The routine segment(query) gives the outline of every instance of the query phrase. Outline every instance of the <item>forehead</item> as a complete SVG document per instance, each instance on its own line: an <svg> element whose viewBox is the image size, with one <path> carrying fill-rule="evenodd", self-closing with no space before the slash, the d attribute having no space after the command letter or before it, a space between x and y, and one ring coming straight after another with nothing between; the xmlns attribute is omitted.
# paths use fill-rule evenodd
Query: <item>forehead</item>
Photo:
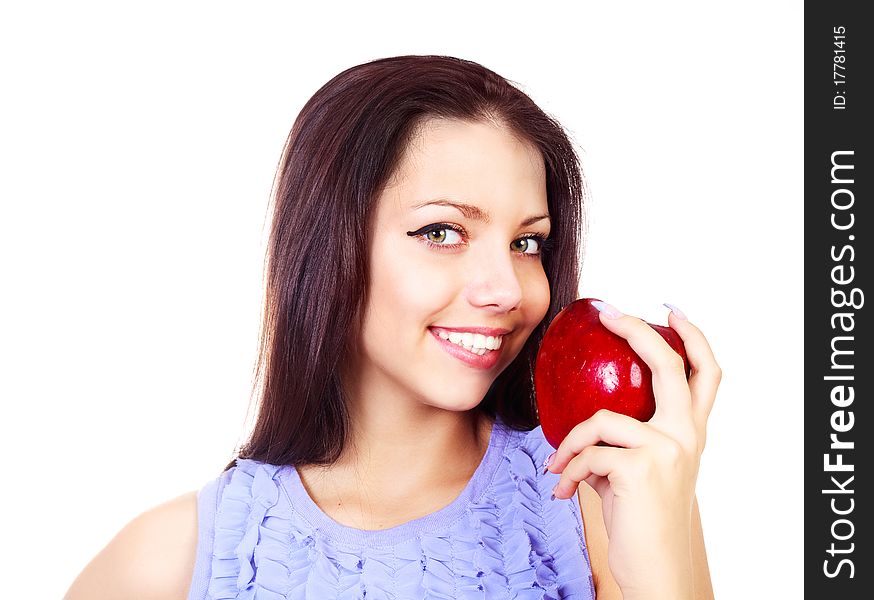
<svg viewBox="0 0 874 600"><path fill-rule="evenodd" d="M430 119L421 125L408 146L386 190L388 198L400 209L424 202L437 196L450 198L492 210L501 208L545 212L547 208L544 159L537 148L512 133L508 128L489 122L472 122L444 119Z"/></svg>

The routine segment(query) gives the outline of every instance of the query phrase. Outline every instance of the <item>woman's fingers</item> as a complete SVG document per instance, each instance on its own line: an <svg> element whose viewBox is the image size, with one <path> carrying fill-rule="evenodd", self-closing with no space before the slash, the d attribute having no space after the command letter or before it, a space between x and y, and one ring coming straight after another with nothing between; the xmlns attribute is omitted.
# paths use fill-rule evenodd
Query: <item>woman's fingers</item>
<svg viewBox="0 0 874 600"><path fill-rule="evenodd" d="M634 456L638 461L644 456L655 457L658 462L671 466L678 464L684 454L684 450L678 442L647 424L622 414L601 410L592 417L572 429L557 449L547 470L562 475L554 493L557 498L571 497L581 482L594 475L605 477L612 474ZM598 442L606 442L612 446L599 446Z"/></svg>
<svg viewBox="0 0 874 600"><path fill-rule="evenodd" d="M574 427L560 444L552 458L548 470L555 473L561 473L567 464L586 448L601 443L628 448L635 448L658 442L662 435L653 430L647 425L631 417L604 409L601 409L588 419Z"/></svg>
<svg viewBox="0 0 874 600"><path fill-rule="evenodd" d="M688 382L691 394L691 400L693 415L697 429L703 437L706 428L706 423L713 406L716 394L722 375L722 371L716 361L708 341L700 330L683 316L678 316L673 310L669 315L669 324L680 336L684 344L691 369L691 375Z"/></svg>
<svg viewBox="0 0 874 600"><path fill-rule="evenodd" d="M607 477L623 463L629 459L628 453L633 451L628 449L606 446L589 446L573 459L563 470L559 481L553 491L554 498L565 499L573 496L581 482L594 475Z"/></svg>
<svg viewBox="0 0 874 600"><path fill-rule="evenodd" d="M642 490L646 486L661 478L678 476L687 478L687 473L696 469L697 461L689 462L680 445L665 437L667 443L645 448L626 448L607 446L589 446L566 465L552 493L558 499L566 499L573 496L582 482L597 476L609 481L609 485L615 495L622 496ZM603 490L598 490L603 497Z"/></svg>
<svg viewBox="0 0 874 600"><path fill-rule="evenodd" d="M690 390L685 374L685 369L682 359L652 327L641 319L627 315L612 317L610 311L602 310L599 316L602 324L612 332L624 338L651 370L653 390L655 396L657 413L662 413L670 420L688 421L691 411Z"/></svg>

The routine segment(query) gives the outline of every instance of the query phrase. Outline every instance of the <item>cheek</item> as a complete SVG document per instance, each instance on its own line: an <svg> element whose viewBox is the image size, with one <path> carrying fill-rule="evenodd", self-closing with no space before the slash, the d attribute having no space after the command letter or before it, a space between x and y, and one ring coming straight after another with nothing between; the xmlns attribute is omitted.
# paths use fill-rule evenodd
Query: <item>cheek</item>
<svg viewBox="0 0 874 600"><path fill-rule="evenodd" d="M545 317L548 310L551 297L549 283L546 275L542 268L537 268L527 280L524 289L524 297L528 307L527 316L531 322L530 325L533 328Z"/></svg>
<svg viewBox="0 0 874 600"><path fill-rule="evenodd" d="M371 272L371 309L374 314L379 314L389 327L400 322L423 321L451 301L454 289L449 272L433 264L416 259L416 248L388 248L383 252L374 253ZM406 326L403 333L415 333Z"/></svg>

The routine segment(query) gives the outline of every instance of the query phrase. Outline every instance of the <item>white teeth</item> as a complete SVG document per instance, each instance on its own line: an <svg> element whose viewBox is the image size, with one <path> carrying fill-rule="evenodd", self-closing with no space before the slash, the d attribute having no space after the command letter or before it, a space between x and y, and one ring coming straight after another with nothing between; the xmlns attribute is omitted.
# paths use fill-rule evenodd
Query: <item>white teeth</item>
<svg viewBox="0 0 874 600"><path fill-rule="evenodd" d="M496 350L501 347L503 336L487 336L477 333L453 331L449 332L441 330L437 332L441 338L462 346L469 351L480 356L491 350Z"/></svg>

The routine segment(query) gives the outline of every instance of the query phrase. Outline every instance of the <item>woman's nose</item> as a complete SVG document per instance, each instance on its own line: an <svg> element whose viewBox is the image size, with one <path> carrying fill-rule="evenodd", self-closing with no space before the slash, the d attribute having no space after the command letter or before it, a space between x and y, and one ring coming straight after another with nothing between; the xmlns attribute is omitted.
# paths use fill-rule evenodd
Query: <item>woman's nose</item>
<svg viewBox="0 0 874 600"><path fill-rule="evenodd" d="M522 285L513 262L513 258L508 251L503 257L491 256L479 258L474 278L469 282L466 290L467 300L474 306L492 309L496 312L501 313L509 312L518 308L522 299Z"/></svg>

